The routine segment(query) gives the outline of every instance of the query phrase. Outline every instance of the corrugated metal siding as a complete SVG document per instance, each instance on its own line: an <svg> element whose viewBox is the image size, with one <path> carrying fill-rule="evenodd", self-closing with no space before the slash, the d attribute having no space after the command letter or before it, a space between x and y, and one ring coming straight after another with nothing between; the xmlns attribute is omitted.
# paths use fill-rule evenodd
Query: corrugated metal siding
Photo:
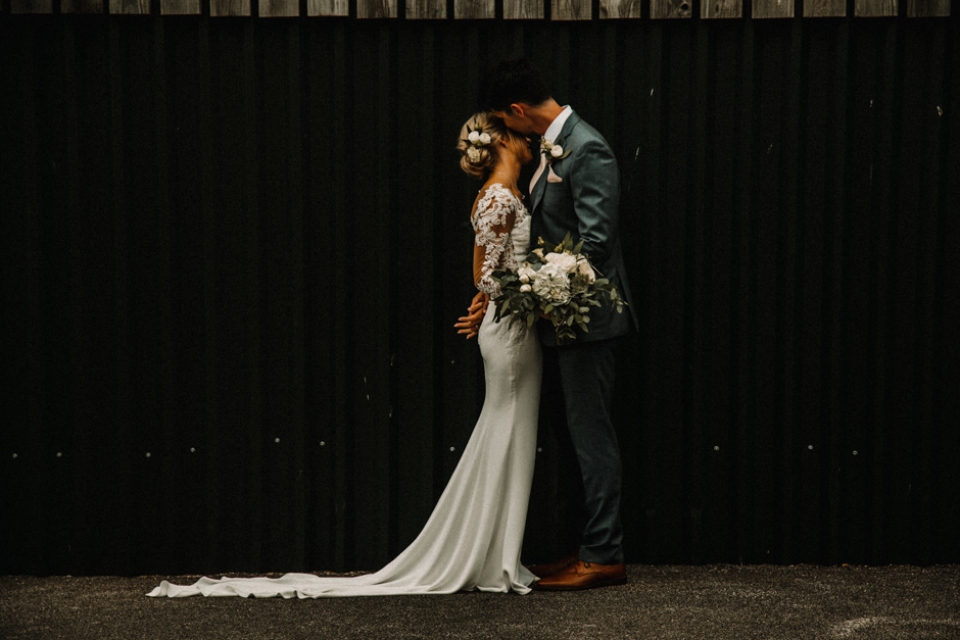
<svg viewBox="0 0 960 640"><path fill-rule="evenodd" d="M0 20L0 123L5 351L0 457L3 572L66 573L204 572L376 568L417 534L460 454L482 403L482 373L475 343L461 341L451 326L471 298L469 210L477 185L459 171L452 149L483 71L505 56L528 55L542 68L555 92L609 138L620 160L623 183L622 231L643 328L622 350L615 413L626 463L624 517L629 562L958 562L960 525L957 220L960 170L960 66L955 18L933 20L721 20L546 22L146 19L9 16ZM527 545L531 559L563 550L576 476L556 435L555 386L549 379Z"/></svg>

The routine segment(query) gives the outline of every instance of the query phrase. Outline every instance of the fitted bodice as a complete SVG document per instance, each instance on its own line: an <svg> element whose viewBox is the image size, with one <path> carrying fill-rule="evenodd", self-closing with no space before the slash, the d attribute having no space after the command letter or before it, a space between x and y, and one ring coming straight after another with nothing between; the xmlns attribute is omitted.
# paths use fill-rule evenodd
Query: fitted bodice
<svg viewBox="0 0 960 640"><path fill-rule="evenodd" d="M526 257L530 244L530 217L520 198L515 195L506 187L498 182L488 186L480 199L473 217L473 225L476 232L476 245L484 248L484 258L478 288L494 297L499 296L499 286L492 278L493 271L500 269L517 270Z"/></svg>

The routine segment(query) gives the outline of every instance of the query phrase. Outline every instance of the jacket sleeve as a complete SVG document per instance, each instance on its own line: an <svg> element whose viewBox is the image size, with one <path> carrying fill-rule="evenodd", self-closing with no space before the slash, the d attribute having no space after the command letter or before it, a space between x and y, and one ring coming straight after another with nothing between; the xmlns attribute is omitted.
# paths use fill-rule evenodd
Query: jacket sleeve
<svg viewBox="0 0 960 640"><path fill-rule="evenodd" d="M602 265L609 259L614 249L614 243L618 228L618 216L620 191L618 166L612 150L602 139L591 138L579 147L573 149L569 174L571 194L577 219L579 236L583 242L583 252L587 254L594 265Z"/></svg>

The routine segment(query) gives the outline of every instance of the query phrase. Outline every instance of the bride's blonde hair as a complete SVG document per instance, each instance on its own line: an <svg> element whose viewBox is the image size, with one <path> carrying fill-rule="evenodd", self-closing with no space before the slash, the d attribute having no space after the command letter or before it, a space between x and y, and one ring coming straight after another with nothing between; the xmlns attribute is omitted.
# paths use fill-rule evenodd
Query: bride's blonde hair
<svg viewBox="0 0 960 640"><path fill-rule="evenodd" d="M481 179L485 177L497 162L498 145L501 139L515 137L514 133L507 128L503 121L489 112L478 112L465 122L461 130L457 148L461 152L460 165L464 172ZM479 146L469 140L471 132L488 135L490 140L486 143Z"/></svg>

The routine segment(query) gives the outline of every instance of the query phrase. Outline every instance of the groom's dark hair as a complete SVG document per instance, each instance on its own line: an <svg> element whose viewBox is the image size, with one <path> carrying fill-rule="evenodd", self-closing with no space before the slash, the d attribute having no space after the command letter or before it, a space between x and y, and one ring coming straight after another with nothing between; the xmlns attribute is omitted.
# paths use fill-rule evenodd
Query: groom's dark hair
<svg viewBox="0 0 960 640"><path fill-rule="evenodd" d="M484 110L508 111L511 104L522 103L536 107L552 97L536 68L525 58L503 61L480 82L478 100L479 106Z"/></svg>

